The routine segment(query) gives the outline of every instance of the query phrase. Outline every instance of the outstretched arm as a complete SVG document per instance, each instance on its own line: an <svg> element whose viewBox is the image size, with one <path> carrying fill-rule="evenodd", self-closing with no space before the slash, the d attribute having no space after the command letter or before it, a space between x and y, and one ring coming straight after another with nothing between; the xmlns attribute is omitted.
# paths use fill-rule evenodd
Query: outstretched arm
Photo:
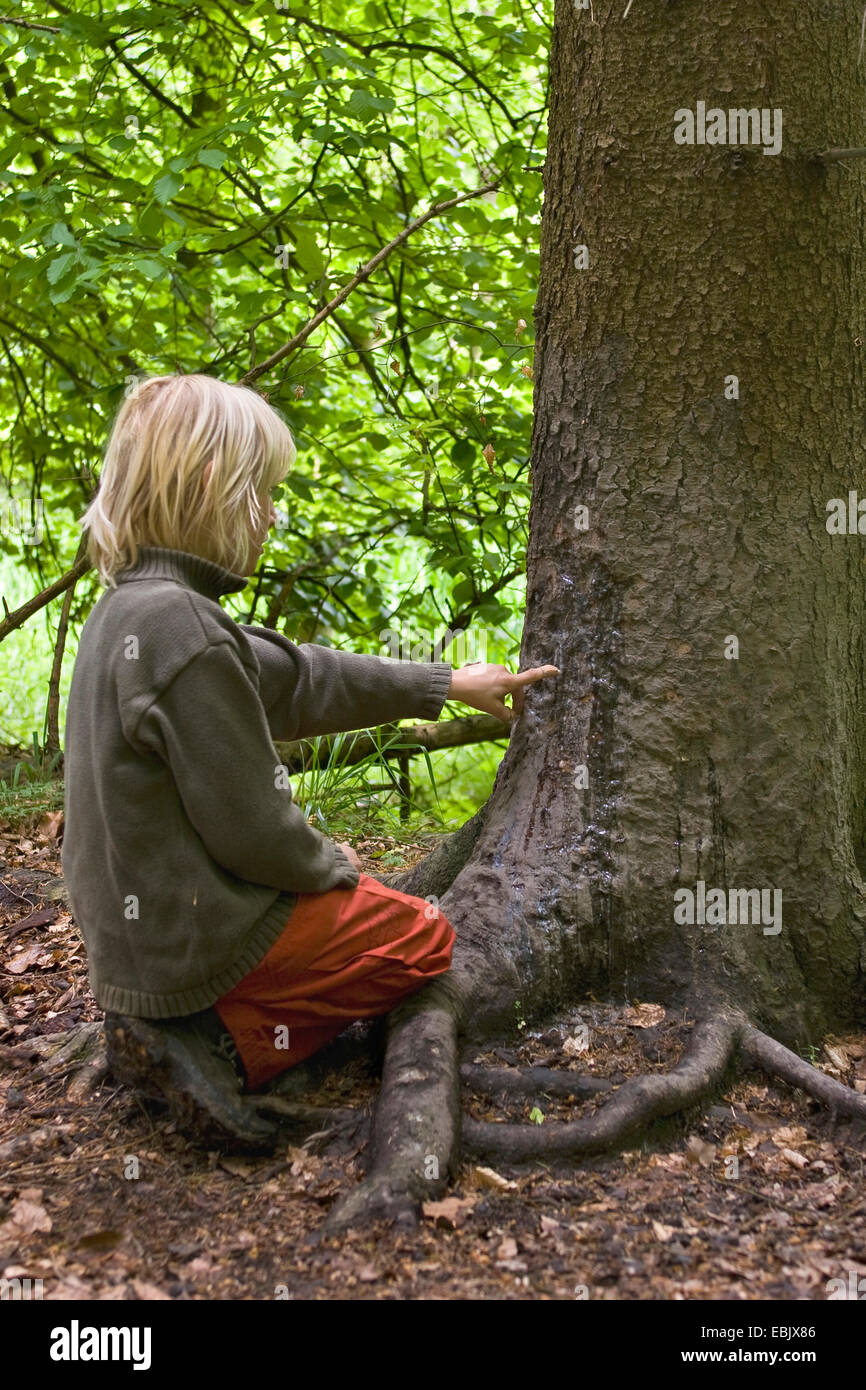
<svg viewBox="0 0 866 1390"><path fill-rule="evenodd" d="M284 741L377 726L395 719L410 718L433 721L439 717L449 691L452 668L447 662L417 662L346 652L313 644L296 644L270 629L239 624L252 646L261 668L260 693L273 739Z"/></svg>
<svg viewBox="0 0 866 1390"><path fill-rule="evenodd" d="M547 665L515 673L498 664L475 663L456 669L446 662L416 662L341 651L312 644L296 644L270 629L240 624L254 649L262 672L260 692L273 739L285 741L376 726L397 719L413 717L431 721L438 719L447 698L457 700L509 722L522 710L525 686L559 673L555 666ZM513 707L504 705L504 696L512 694Z"/></svg>

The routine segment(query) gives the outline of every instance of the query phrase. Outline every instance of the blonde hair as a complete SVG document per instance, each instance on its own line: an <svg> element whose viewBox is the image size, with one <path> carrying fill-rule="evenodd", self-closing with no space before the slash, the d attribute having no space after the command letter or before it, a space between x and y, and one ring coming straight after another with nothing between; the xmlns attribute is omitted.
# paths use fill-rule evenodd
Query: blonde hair
<svg viewBox="0 0 866 1390"><path fill-rule="evenodd" d="M269 494L293 464L297 450L288 427L256 391L199 374L145 377L134 384L116 415L107 446L98 490L80 520L88 535L88 555L106 585L115 586L115 573L136 563L139 546L157 546L189 552L213 561L234 572L245 573L253 542L252 532L264 527L270 508ZM202 477L210 461L214 464L205 486Z"/></svg>

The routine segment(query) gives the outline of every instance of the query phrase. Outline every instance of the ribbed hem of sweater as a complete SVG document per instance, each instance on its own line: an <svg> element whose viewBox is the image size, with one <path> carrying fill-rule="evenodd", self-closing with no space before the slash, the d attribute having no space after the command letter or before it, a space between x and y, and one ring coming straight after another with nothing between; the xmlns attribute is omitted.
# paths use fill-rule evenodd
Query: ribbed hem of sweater
<svg viewBox="0 0 866 1390"><path fill-rule="evenodd" d="M258 966L282 933L297 902L297 896L292 893L281 893L253 927L241 952L231 965L201 984L173 993L152 993L124 988L91 978L91 988L98 1005L107 1012L154 1019L162 1019L184 1016L209 1008Z"/></svg>

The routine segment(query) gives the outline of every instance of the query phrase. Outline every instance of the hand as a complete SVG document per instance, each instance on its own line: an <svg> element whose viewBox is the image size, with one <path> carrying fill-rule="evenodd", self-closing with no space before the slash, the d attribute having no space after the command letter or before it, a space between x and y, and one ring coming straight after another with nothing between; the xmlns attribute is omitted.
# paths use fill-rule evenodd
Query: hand
<svg viewBox="0 0 866 1390"><path fill-rule="evenodd" d="M362 867L359 858L351 845L347 843L338 843L337 847L341 850L355 868L362 872Z"/></svg>
<svg viewBox="0 0 866 1390"><path fill-rule="evenodd" d="M473 663L452 671L451 683L447 698L459 700L477 709L494 715L509 724L523 709L525 686L558 674L560 670L551 664L513 674L505 666L483 663ZM512 694L512 707L505 706L503 698L508 693Z"/></svg>

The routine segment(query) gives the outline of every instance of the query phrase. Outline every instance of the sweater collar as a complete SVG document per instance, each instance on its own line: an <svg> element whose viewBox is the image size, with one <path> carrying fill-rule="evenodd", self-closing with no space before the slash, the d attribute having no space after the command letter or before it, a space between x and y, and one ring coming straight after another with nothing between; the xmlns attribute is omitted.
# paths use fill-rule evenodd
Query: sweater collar
<svg viewBox="0 0 866 1390"><path fill-rule="evenodd" d="M115 575L117 583L156 578L172 580L195 590L207 597L216 600L222 595L239 591L248 585L248 577L237 574L208 559L184 551L152 546L140 546L135 564Z"/></svg>

